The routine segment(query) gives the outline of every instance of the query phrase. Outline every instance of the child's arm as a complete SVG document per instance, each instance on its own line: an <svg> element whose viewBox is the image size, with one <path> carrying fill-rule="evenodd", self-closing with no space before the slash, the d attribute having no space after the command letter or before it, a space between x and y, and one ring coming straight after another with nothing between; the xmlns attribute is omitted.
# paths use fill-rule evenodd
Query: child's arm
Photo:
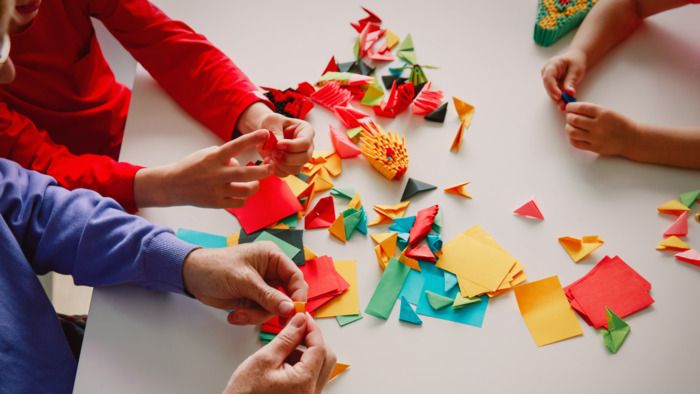
<svg viewBox="0 0 700 394"><path fill-rule="evenodd" d="M644 19L652 15L688 4L690 0L600 0L593 8L579 28L567 52L562 55L553 58L542 68L542 76L545 87L551 98L563 109L564 104L561 99L562 89L572 96L576 94L575 89L584 77L586 70L598 62L609 50L629 36L641 23Z"/></svg>
<svg viewBox="0 0 700 394"><path fill-rule="evenodd" d="M215 47L203 36L195 32L183 22L172 20L159 9L146 0L89 0L89 14L101 20L110 31L120 42L149 72L177 103L192 116L225 140L259 129L268 129L286 135L277 146L278 154L273 163L275 172L278 176L284 176L298 172L311 156L313 148L314 129L309 123L274 113L268 100L262 96L259 88L223 53ZM248 40L255 35L251 32L250 37L241 37L242 40Z"/></svg>
<svg viewBox="0 0 700 394"><path fill-rule="evenodd" d="M624 157L631 160L648 163L695 169L700 169L700 128L674 128L639 124L624 116L600 106L591 103L577 102L566 105L567 119L566 131L572 145L578 148L595 152L604 155Z"/></svg>
<svg viewBox="0 0 700 394"><path fill-rule="evenodd" d="M4 104L0 103L0 156L14 161L26 168L38 171L53 177L64 187L69 189L88 188L96 191L104 196L114 198L129 212L135 212L139 207L181 205L193 205L211 207L236 207L242 205L247 197L257 190L257 180L267 177L272 172L269 165L253 167L232 165L231 158L242 150L262 146L268 135L265 131L249 134L225 145L199 151L174 164L150 168L144 168L123 162L118 162L106 155L85 154L75 155L64 146L53 141L47 132L38 129L31 120L11 110Z"/></svg>

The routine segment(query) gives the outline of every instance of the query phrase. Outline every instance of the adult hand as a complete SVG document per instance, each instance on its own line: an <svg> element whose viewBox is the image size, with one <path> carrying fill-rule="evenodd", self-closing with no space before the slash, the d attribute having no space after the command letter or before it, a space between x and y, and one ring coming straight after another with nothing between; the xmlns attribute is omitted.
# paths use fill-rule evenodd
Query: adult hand
<svg viewBox="0 0 700 394"><path fill-rule="evenodd" d="M183 274L185 289L203 303L221 309L235 309L228 315L228 321L232 324L260 324L274 316L291 317L294 313L293 301L306 301L308 288L301 271L273 242L256 242L227 248L209 249L197 249L191 252L185 260L183 268ZM282 288L290 297L281 292L278 287Z"/></svg>
<svg viewBox="0 0 700 394"><path fill-rule="evenodd" d="M634 141L639 132L639 128L635 122L615 112L601 106L584 102L566 104L566 124L565 129L572 145L579 149L588 150L603 155L615 155L628 156L630 151L634 148Z"/></svg>
<svg viewBox="0 0 700 394"><path fill-rule="evenodd" d="M249 150L261 147L269 135L263 130L242 136L223 145L203 149L195 152L176 163L160 167L145 168L138 171L135 178L134 187L136 202L139 207L183 205L218 208L233 208L243 206L248 198L258 190L260 180L272 174L272 165L248 166L242 165L233 157Z"/></svg>
<svg viewBox="0 0 700 394"><path fill-rule="evenodd" d="M336 363L336 356L325 343L320 330L309 315L299 313L294 316L283 330L268 344L245 360L234 372L224 392L226 394L253 393L321 393L326 382ZM307 347L297 362L289 360L297 350L298 346L303 344Z"/></svg>
<svg viewBox="0 0 700 394"><path fill-rule="evenodd" d="M563 55L554 57L547 62L540 71L545 89L550 97L559 107L563 112L565 105L561 97L563 90L572 97L576 97L576 89L578 85L582 80L586 71L586 55L581 51L573 49Z"/></svg>

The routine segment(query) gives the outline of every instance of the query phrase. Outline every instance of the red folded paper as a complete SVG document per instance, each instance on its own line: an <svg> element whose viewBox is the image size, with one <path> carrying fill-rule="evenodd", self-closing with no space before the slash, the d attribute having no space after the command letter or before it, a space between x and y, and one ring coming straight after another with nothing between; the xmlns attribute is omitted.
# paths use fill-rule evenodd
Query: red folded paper
<svg viewBox="0 0 700 394"><path fill-rule="evenodd" d="M248 234L255 232L265 227L272 225L302 209L301 205L292 191L286 183L276 176L271 176L260 181L259 189L255 194L251 196L243 207L226 209L230 213L236 217L244 231Z"/></svg>
<svg viewBox="0 0 700 394"><path fill-rule="evenodd" d="M423 209L418 212L414 223L410 230L409 237L409 244L412 248L419 244L428 234L431 230L436 216L437 216L439 209L439 205L433 205L433 206Z"/></svg>

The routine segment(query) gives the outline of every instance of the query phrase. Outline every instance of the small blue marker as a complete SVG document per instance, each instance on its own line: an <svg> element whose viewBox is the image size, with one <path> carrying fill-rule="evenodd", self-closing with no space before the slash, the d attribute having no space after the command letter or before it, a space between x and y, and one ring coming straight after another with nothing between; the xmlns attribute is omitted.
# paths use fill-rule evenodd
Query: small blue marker
<svg viewBox="0 0 700 394"><path fill-rule="evenodd" d="M564 103L568 104L569 103L578 101L576 99L576 98L570 95L563 91L561 97L564 102Z"/></svg>

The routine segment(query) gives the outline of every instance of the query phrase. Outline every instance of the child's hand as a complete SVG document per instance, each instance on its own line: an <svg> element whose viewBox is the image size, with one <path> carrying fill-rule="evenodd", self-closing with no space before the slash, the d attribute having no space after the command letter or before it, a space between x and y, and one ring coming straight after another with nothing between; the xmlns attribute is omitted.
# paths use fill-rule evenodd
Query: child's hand
<svg viewBox="0 0 700 394"><path fill-rule="evenodd" d="M314 148L313 142L315 134L313 127L306 121L286 117L282 115L274 113L268 113L262 119L260 125L261 128L270 130L283 137L278 139L277 149L272 156L274 173L278 176L282 177L299 172L304 164L311 158Z"/></svg>
<svg viewBox="0 0 700 394"><path fill-rule="evenodd" d="M234 157L248 150L260 147L267 140L268 132L262 130L244 135L223 145L203 149L195 152L176 163L165 166L141 169L137 172L134 183L134 190L136 202L138 207L159 206L189 205L218 208L231 208L243 206L248 198L258 190L260 180L272 175L271 165L249 166L240 165Z"/></svg>
<svg viewBox="0 0 700 394"><path fill-rule="evenodd" d="M617 113L603 107L594 104L582 102L568 103L565 108L566 114L566 124L565 128L571 144L578 149L588 150L603 155L611 155L628 156L628 152L633 148L634 141L639 129L635 122Z"/></svg>
<svg viewBox="0 0 700 394"><path fill-rule="evenodd" d="M541 73L545 89L550 97L559 107L563 112L565 104L562 100L562 90L574 98L576 95L576 88L583 78L586 70L586 61L585 54L581 51L571 50L563 55L554 57L547 62L543 67Z"/></svg>

